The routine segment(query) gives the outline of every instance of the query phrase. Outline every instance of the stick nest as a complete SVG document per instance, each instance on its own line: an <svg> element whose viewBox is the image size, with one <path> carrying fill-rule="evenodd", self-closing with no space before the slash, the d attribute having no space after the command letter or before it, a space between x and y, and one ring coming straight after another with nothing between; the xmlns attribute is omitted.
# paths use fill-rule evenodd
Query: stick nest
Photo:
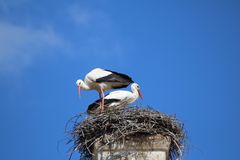
<svg viewBox="0 0 240 160"><path fill-rule="evenodd" d="M185 148L185 144L186 134L183 125L180 121L176 119L175 115L167 115L148 107L142 108L135 106L131 107L129 106L124 109L112 110L109 109L98 115L93 116L89 116L85 113L78 114L70 121L72 125L70 131L70 139L68 143L72 143L73 145L70 151L71 155L77 150L80 154L80 160L92 160L94 143L99 142L104 146L116 142L121 139L127 136L142 135L155 135L159 134L165 137L171 138L170 141L169 160L180 159ZM107 141L104 139L105 135L108 135Z"/></svg>

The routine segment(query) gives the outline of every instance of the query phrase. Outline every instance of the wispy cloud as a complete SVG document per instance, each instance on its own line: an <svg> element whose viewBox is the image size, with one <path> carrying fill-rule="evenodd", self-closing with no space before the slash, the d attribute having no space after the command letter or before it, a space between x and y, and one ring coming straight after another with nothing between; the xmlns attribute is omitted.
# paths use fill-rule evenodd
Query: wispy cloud
<svg viewBox="0 0 240 160"><path fill-rule="evenodd" d="M85 27L88 29L98 29L107 29L107 27L109 27L111 22L107 14L99 10L81 6L77 4L73 4L75 5L71 5L68 10L70 16L70 20L71 18L75 24L76 24L80 27Z"/></svg>
<svg viewBox="0 0 240 160"><path fill-rule="evenodd" d="M123 57L124 53L124 45L125 45L120 35L116 32L115 27L112 20L107 13L101 10L89 8L78 4L74 4L69 7L68 12L69 18L78 29L77 31L82 36L78 38L80 39L78 46L82 46L76 49L80 50L84 50L85 53L96 57L105 59L111 57L115 57L117 62L118 57L121 62L121 57Z"/></svg>
<svg viewBox="0 0 240 160"><path fill-rule="evenodd" d="M0 22L0 73L11 73L18 74L23 69L33 63L35 57L39 54L43 54L46 52L42 52L41 48L52 47L59 46L63 44L63 40L54 31L49 28L35 29L23 26L19 26L7 23Z"/></svg>
<svg viewBox="0 0 240 160"><path fill-rule="evenodd" d="M31 15L29 19L23 19L21 16L20 24L14 22L19 22L19 19L15 18L15 14L10 14L4 18L5 14L1 14L1 10L6 13L9 12L12 7L21 8L20 11L24 9L23 5L26 4L29 8L28 0L21 0L21 3L8 2L4 0L0 0L0 19L0 74L20 74L27 68L34 64L38 56L46 56L51 53L58 53L56 52L49 52L49 50L60 50L67 57L71 57L83 59L87 59L92 56L96 59L106 60L112 57L116 59L116 63L123 61L124 56L126 54L126 39L121 37L121 36L115 29L114 23L107 13L100 9L94 9L81 5L78 3L67 5L64 10L61 10L61 14L64 15L64 21L57 21L59 14L53 14L53 17L49 19L37 19L37 26L34 17L38 12ZM7 20L9 15L12 20Z"/></svg>
<svg viewBox="0 0 240 160"><path fill-rule="evenodd" d="M88 27L93 19L93 15L86 9L81 9L76 6L74 7L73 5L69 11L70 16L73 21L77 24L81 26Z"/></svg>

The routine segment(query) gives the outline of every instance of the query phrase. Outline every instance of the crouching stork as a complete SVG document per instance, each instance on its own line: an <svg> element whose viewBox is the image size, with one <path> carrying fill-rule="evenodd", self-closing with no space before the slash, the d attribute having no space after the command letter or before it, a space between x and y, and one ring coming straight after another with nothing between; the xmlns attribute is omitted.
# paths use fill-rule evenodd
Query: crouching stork
<svg viewBox="0 0 240 160"><path fill-rule="evenodd" d="M143 99L142 94L141 94L139 85L137 83L133 83L131 86L131 88L132 92L128 91L121 90L117 91L111 92L107 95L104 98L104 106L108 108L120 108L125 107L125 106L134 102L140 97ZM99 110L101 109L101 99L98 99L93 103L88 106L88 108L87 113L90 114L95 114L93 115L99 114Z"/></svg>

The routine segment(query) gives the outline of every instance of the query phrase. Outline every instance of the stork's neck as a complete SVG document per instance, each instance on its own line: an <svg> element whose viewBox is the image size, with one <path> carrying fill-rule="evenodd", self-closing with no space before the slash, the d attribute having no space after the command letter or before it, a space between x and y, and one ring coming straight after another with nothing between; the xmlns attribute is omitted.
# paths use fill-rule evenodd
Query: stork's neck
<svg viewBox="0 0 240 160"><path fill-rule="evenodd" d="M139 96L138 90L136 88L132 87L131 90L132 88L132 96L133 94L132 98L134 99L134 102Z"/></svg>
<svg viewBox="0 0 240 160"><path fill-rule="evenodd" d="M87 84L83 81L81 85L81 88L85 90L90 90L91 89L88 84Z"/></svg>

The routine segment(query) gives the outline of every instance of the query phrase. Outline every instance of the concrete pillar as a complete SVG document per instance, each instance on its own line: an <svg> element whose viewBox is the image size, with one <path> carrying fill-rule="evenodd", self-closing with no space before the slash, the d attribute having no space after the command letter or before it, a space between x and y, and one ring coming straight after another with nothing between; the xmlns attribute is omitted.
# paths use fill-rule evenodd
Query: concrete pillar
<svg viewBox="0 0 240 160"><path fill-rule="evenodd" d="M145 160L168 160L170 142L169 138L161 136L162 135L149 136L139 135L135 135L130 137L126 137L116 142L111 144L112 145L103 146L99 143L94 144L94 155L96 155L92 158L95 160ZM107 141L108 137L109 136L105 135L105 141Z"/></svg>

